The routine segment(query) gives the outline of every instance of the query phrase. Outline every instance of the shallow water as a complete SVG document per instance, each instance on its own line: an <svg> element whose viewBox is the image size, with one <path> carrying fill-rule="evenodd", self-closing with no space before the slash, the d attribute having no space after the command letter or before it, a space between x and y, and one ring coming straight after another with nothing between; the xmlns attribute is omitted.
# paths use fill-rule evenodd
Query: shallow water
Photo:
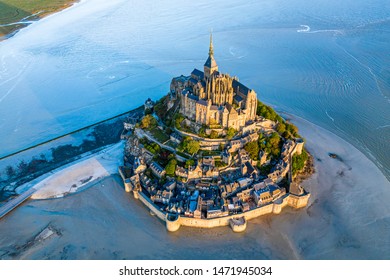
<svg viewBox="0 0 390 280"><path fill-rule="evenodd" d="M35 23L19 32L15 37L0 43L0 157L32 145L139 106L147 97L158 98L168 91L171 77L190 73L194 66L201 69L207 57L209 30L213 29L215 56L221 71L238 76L242 82L255 89L262 101L273 105L280 111L292 112L326 128L343 137L362 151L390 178L390 3L385 0L369 1L350 1L322 0L310 2L281 0L245 1L211 1L123 1L86 0L72 8Z"/></svg>

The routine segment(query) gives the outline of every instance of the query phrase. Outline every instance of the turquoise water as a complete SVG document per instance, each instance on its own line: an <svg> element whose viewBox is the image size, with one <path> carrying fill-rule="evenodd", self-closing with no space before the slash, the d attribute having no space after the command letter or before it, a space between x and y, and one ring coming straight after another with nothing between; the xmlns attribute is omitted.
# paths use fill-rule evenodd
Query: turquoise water
<svg viewBox="0 0 390 280"><path fill-rule="evenodd" d="M147 97L158 98L167 92L172 77L190 73L194 67L201 68L207 57L209 30L213 29L215 57L221 71L238 76L242 82L255 89L262 101L273 105L279 110L296 114L324 127L339 135L363 152L390 178L390 5L388 1L337 1L333 0L305 1L270 0L256 1L235 1L231 4L224 1L189 1L118 1L86 0L70 9L40 21L21 31L14 37L0 43L0 157L139 106Z"/></svg>

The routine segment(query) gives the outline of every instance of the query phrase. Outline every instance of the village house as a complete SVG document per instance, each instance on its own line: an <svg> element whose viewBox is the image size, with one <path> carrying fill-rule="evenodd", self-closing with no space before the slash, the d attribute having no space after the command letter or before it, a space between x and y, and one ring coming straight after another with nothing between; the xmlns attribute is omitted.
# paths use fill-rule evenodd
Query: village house
<svg viewBox="0 0 390 280"><path fill-rule="evenodd" d="M203 174L203 171L199 165L195 165L197 166L191 166L187 169L179 166L177 167L175 172L176 176L179 176L184 178L187 180L197 179L202 178Z"/></svg>
<svg viewBox="0 0 390 280"><path fill-rule="evenodd" d="M168 191L173 191L176 187L176 180L171 180L167 182L163 185L163 189L167 190Z"/></svg>
<svg viewBox="0 0 390 280"><path fill-rule="evenodd" d="M169 204L169 202L173 194L171 191L163 190L158 190L156 194L153 196L151 196L151 200L154 202L165 204Z"/></svg>
<svg viewBox="0 0 390 280"><path fill-rule="evenodd" d="M229 166L231 163L232 157L230 152L226 149L221 153L222 160L225 164Z"/></svg>
<svg viewBox="0 0 390 280"><path fill-rule="evenodd" d="M247 200L251 197L251 193L252 189L250 188L247 189L242 191L236 194L239 199L243 202L249 201Z"/></svg>
<svg viewBox="0 0 390 280"><path fill-rule="evenodd" d="M250 161L247 161L243 164L241 164L241 172L242 176L253 177L255 177L258 173L257 168L256 168L252 165Z"/></svg>
<svg viewBox="0 0 390 280"><path fill-rule="evenodd" d="M155 103L154 101L153 101L149 98L145 101L144 106L144 110L147 111L145 110L150 110L152 111L154 107Z"/></svg>
<svg viewBox="0 0 390 280"><path fill-rule="evenodd" d="M153 174L154 174L159 178L160 178L166 174L166 172L164 168L156 162L152 162L150 165L150 169L152 170Z"/></svg>
<svg viewBox="0 0 390 280"><path fill-rule="evenodd" d="M133 173L135 174L139 174L143 172L147 169L147 167L144 163L142 158L138 157L134 157L133 166Z"/></svg>

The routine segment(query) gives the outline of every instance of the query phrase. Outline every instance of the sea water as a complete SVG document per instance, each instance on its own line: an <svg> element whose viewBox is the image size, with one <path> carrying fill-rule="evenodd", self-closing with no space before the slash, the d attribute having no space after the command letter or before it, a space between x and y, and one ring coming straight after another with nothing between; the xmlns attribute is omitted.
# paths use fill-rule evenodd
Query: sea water
<svg viewBox="0 0 390 280"><path fill-rule="evenodd" d="M166 1L84 0L69 9L41 20L22 30L14 37L0 43L0 157L137 107L148 97L157 99L167 93L172 77L190 73L195 67L202 70L208 52L209 32L213 32L215 57L221 71L239 77L240 81L256 91L260 100L274 106L277 110L295 114L322 126L341 136L363 152L390 178L390 2L386 0L367 1L359 0L328 0L306 1L301 0L223 1Z"/></svg>

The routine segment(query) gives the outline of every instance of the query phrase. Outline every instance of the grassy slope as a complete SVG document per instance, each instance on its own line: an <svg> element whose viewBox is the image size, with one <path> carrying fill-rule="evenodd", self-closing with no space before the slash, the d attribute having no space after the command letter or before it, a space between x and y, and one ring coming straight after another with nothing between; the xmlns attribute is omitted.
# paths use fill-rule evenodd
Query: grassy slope
<svg viewBox="0 0 390 280"><path fill-rule="evenodd" d="M78 0L2 0L0 3L0 37L4 36L8 36L14 32L26 26L28 24L19 24L4 26L5 25L18 22L25 18L30 17L27 20L36 20L43 17L47 15L58 11L68 7L72 4ZM28 17L30 16L36 14L36 13L40 13L36 16Z"/></svg>

